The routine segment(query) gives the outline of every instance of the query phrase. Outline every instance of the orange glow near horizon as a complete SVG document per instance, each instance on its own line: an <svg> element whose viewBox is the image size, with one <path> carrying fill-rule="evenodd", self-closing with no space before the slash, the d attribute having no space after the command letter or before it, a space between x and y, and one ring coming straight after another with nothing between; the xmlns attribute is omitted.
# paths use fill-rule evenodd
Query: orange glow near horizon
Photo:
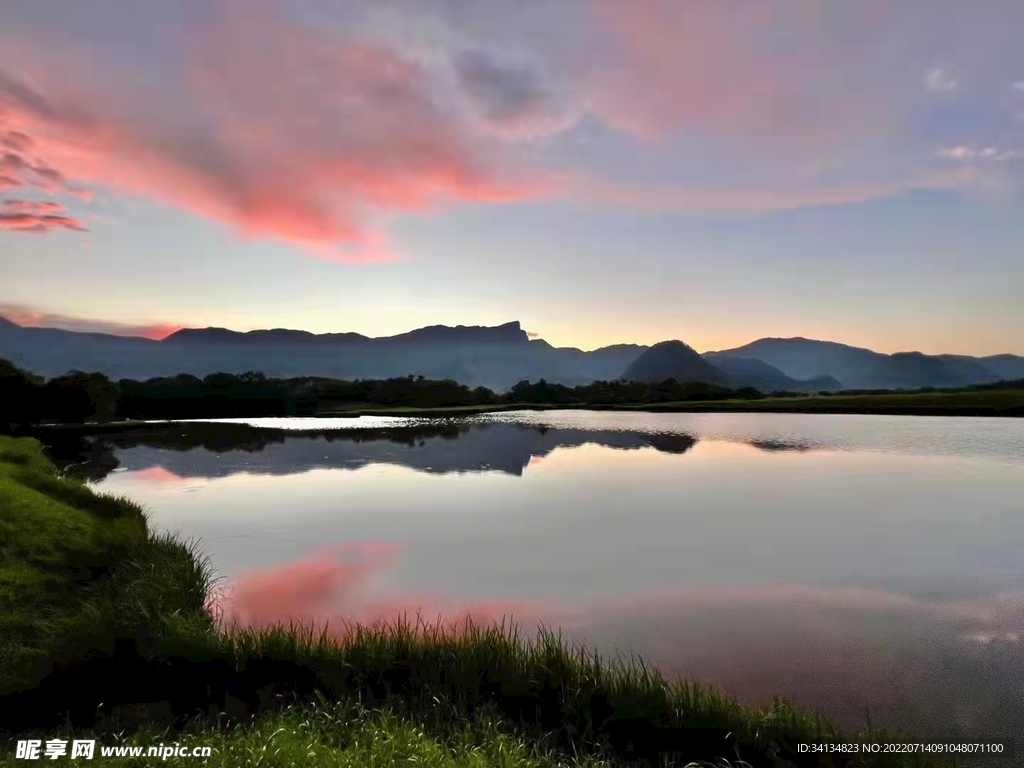
<svg viewBox="0 0 1024 768"><path fill-rule="evenodd" d="M529 338L546 341L554 347L570 347L588 351L615 345L632 344L648 346L671 339L682 340L698 351L703 352L737 348L762 338L803 338L837 342L886 354L916 350L928 354L957 354L981 356L1009 353L1023 354L1013 338L991 339L981 349L966 335L943 333L942 338L916 338L909 332L902 337L894 336L891 331L881 330L876 334L861 332L832 332L820 326L801 329L792 324L784 328L768 327L748 331L732 323L726 328L680 328L668 323L662 330L643 325L633 328L612 327L580 332L571 326L558 327L549 333L525 329L543 326L524 321L521 325ZM355 332L373 338L381 338L399 334L438 323L410 318L402 324L390 316L388 326L376 329L340 327L335 323L305 322L284 323L274 322L245 323L240 317L224 318L208 318L194 323L112 320L52 312L25 306L0 304L0 316L23 327L53 328L86 333L97 333L161 340L180 330L188 328L224 327L240 333L273 328L286 328L318 334ZM501 321L454 319L440 324L450 325L498 325Z"/></svg>

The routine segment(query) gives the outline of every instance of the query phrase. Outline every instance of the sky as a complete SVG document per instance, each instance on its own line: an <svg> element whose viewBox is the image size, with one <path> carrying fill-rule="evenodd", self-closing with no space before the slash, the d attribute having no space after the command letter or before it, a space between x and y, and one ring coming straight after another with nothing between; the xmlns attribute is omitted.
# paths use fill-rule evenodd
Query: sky
<svg viewBox="0 0 1024 768"><path fill-rule="evenodd" d="M585 348L680 338L700 350L729 348L766 336L826 338L887 352L1024 353L1024 3L1013 0L488 0L103 0L16 0L0 5L0 313L18 323L161 337L179 327L288 328L382 336L434 324L494 325L514 320L555 345Z"/></svg>

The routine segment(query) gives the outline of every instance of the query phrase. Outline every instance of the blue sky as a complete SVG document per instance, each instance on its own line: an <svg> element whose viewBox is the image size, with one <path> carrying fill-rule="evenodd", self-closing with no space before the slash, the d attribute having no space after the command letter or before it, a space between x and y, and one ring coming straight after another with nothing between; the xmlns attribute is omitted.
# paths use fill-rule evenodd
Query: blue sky
<svg viewBox="0 0 1024 768"><path fill-rule="evenodd" d="M0 8L0 311L17 322L158 336L180 326L285 327L384 335L430 324L495 324L514 319L556 345L584 347L680 338L700 349L726 348L764 336L804 335L894 351L1024 354L1024 197L1024 56L1016 36L1024 26L1024 7L1012 0L883 2L652 0L514 0L330 3L313 0L175 0L153 5L111 0L100 14L70 0L41 0Z"/></svg>

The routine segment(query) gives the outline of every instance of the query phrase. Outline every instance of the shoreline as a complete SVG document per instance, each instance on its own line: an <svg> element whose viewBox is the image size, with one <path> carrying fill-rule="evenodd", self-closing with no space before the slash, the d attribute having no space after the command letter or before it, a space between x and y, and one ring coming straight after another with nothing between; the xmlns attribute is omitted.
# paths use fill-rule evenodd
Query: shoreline
<svg viewBox="0 0 1024 768"><path fill-rule="evenodd" d="M563 404L522 403L421 408L409 406L328 408L307 416L272 416L230 417L236 423L265 418L342 419L357 419L364 416L430 419L454 418L519 411L552 411L575 410L632 413L776 413L803 414L1007 418L1024 418L1024 390L992 390L977 392L961 391L880 395L843 395L699 401L658 403L602 404L571 403ZM90 422L79 424L36 424L26 429L27 433L44 433L49 431L107 433L185 423L220 423L217 418L179 419ZM383 430L389 427L370 427Z"/></svg>

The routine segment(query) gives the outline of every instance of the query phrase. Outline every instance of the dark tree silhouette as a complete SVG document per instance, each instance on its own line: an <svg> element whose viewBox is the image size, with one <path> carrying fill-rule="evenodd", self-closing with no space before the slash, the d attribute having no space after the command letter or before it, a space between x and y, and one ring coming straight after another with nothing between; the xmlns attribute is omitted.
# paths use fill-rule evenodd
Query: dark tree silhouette
<svg viewBox="0 0 1024 768"><path fill-rule="evenodd" d="M73 371L45 382L5 361L0 361L0 427L39 422L78 423L116 419L181 419L277 416L315 414L323 409L390 406L432 408L503 404L612 405L762 397L755 389L732 390L703 382L681 382L671 379L658 382L599 381L585 386L570 387L542 380L532 383L524 379L503 395L481 386L472 390L453 380L429 380L422 376L350 381L313 377L275 379L253 370L240 375L216 372L202 379L188 374L139 381L127 379L114 383L101 374Z"/></svg>
<svg viewBox="0 0 1024 768"><path fill-rule="evenodd" d="M36 421L40 418L41 390L44 380L18 368L9 361L0 359L0 429L18 425L27 425Z"/></svg>
<svg viewBox="0 0 1024 768"><path fill-rule="evenodd" d="M107 421L115 416L117 403L120 396L119 387L102 374L71 371L66 374L47 381L43 388L43 419L66 423L82 423L88 420Z"/></svg>

